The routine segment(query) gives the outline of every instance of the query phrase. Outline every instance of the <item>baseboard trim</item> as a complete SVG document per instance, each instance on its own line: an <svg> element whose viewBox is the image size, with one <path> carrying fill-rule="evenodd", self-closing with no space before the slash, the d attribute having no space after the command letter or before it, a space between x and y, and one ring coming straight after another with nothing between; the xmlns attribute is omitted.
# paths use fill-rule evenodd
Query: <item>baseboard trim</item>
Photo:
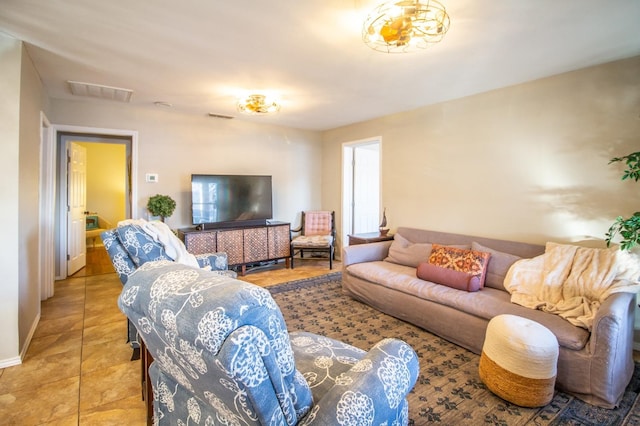
<svg viewBox="0 0 640 426"><path fill-rule="evenodd" d="M9 358L2 360L0 360L0 369L14 366L19 365L23 362L22 361L21 357L17 356L18 357Z"/></svg>
<svg viewBox="0 0 640 426"><path fill-rule="evenodd" d="M35 318L33 322L24 344L20 353L20 359L23 361L26 356L27 351L30 345L32 339L34 335L40 319L41 317L41 313L39 312L37 316Z"/></svg>
<svg viewBox="0 0 640 426"><path fill-rule="evenodd" d="M26 339L25 343L22 348L19 356L14 357L0 360L0 369L14 366L22 364L22 362L26 356L27 351L33 338L41 316L41 313L38 313L31 327Z"/></svg>

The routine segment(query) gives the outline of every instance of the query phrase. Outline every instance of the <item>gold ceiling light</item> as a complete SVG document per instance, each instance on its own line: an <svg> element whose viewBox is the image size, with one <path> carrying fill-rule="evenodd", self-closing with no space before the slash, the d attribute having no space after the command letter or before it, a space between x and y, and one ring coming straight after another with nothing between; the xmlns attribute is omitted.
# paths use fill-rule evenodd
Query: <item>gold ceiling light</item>
<svg viewBox="0 0 640 426"><path fill-rule="evenodd" d="M407 0L386 2L374 9L365 22L363 28L363 41L370 47L375 50L388 53L400 53L416 51L430 46L441 41L449 28L450 20L444 6L436 0Z"/></svg>
<svg viewBox="0 0 640 426"><path fill-rule="evenodd" d="M251 115L258 115L278 112L280 109L280 104L274 100L268 98L264 95L260 94L251 94L239 100L237 104L238 110L243 113Z"/></svg>

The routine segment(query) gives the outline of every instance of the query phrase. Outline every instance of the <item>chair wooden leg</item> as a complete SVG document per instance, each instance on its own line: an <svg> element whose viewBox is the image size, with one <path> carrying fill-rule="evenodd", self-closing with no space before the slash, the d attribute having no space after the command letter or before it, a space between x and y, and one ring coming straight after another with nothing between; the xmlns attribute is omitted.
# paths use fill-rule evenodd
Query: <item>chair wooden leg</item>
<svg viewBox="0 0 640 426"><path fill-rule="evenodd" d="M329 259L330 270L332 270L333 259L334 251L333 247L330 247L329 256L328 255Z"/></svg>
<svg viewBox="0 0 640 426"><path fill-rule="evenodd" d="M143 340L140 339L142 383L142 398L145 402L147 410L147 425L150 426L153 424L153 389L148 372L150 364L153 362L153 356L149 353Z"/></svg>
<svg viewBox="0 0 640 426"><path fill-rule="evenodd" d="M294 269L294 260L295 252L293 248L294 247L291 247L290 252L290 261L291 269Z"/></svg>

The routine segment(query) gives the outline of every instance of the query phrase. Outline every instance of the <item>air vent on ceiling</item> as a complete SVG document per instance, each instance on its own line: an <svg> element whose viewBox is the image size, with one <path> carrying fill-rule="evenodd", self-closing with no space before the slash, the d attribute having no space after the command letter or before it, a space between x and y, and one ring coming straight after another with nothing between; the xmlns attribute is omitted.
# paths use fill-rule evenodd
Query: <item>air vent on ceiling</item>
<svg viewBox="0 0 640 426"><path fill-rule="evenodd" d="M233 116L229 116L220 114L213 113L209 112L211 113L208 113L208 116L215 118L227 119L231 119L235 118Z"/></svg>
<svg viewBox="0 0 640 426"><path fill-rule="evenodd" d="M72 81L68 81L69 86L72 94L78 96L94 97L96 98L112 100L124 102L130 102L133 90L121 88L106 86L97 84Z"/></svg>

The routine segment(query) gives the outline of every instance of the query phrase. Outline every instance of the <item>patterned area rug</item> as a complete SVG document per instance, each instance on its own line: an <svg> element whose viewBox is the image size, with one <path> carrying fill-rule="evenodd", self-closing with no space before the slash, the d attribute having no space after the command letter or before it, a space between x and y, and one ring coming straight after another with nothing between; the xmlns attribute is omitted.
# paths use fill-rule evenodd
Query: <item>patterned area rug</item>
<svg viewBox="0 0 640 426"><path fill-rule="evenodd" d="M495 396L485 388L478 375L479 356L410 324L384 314L343 294L341 290L340 272L320 277L291 282L269 288L280 307L290 331L303 330L328 336L367 350L384 337L394 337L402 339L409 343L419 355L421 371L416 384L409 396L410 424L419 425L434 423L451 425L640 425L640 364L636 364L635 373L619 408L612 410L603 409L585 403L567 394L557 392L549 405L535 409L524 408L509 403Z"/></svg>

